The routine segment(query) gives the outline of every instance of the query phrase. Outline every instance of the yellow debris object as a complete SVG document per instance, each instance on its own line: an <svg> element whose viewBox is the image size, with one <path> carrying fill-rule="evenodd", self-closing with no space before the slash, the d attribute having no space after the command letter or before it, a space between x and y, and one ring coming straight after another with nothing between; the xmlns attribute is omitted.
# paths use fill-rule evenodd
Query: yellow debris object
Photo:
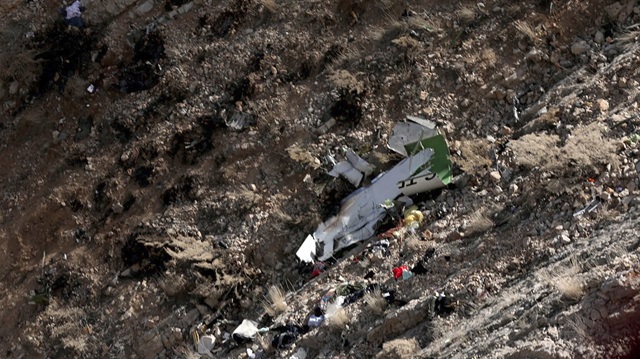
<svg viewBox="0 0 640 359"><path fill-rule="evenodd" d="M423 221L424 217L421 211L415 206L410 206L404 213L404 223L405 227L417 227Z"/></svg>

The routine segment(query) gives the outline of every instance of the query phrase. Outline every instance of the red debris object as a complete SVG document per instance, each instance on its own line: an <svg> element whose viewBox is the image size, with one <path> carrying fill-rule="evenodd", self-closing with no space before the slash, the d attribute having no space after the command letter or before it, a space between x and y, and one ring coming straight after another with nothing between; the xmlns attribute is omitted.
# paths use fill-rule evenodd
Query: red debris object
<svg viewBox="0 0 640 359"><path fill-rule="evenodd" d="M409 268L405 265L402 266L398 267L397 267L393 269L394 278L397 280L398 279L402 277L402 275L403 271L407 270L408 272Z"/></svg>
<svg viewBox="0 0 640 359"><path fill-rule="evenodd" d="M314 268L311 274L312 279L313 278L316 277L325 271L326 267L324 263L322 262L317 262L314 266Z"/></svg>

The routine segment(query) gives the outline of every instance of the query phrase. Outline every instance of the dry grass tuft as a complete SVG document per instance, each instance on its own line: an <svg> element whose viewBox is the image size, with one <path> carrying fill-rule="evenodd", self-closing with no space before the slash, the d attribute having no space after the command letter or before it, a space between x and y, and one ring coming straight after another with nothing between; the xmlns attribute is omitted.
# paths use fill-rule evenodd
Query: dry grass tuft
<svg viewBox="0 0 640 359"><path fill-rule="evenodd" d="M603 132L607 130L600 123L593 123L587 126L578 127L567 140L564 146L558 147L560 140L557 135L539 134L528 134L510 143L510 147L514 152L517 164L528 168L539 167L549 171L561 171L568 170L567 163L573 163L575 168L588 168L593 171L598 172L598 166L610 164L615 168L620 164L616 155L616 142L605 137Z"/></svg>
<svg viewBox="0 0 640 359"><path fill-rule="evenodd" d="M468 222L465 229L465 234L469 236L477 235L486 232L492 228L494 224L488 216L486 208L482 207L472 213L469 217Z"/></svg>
<svg viewBox="0 0 640 359"><path fill-rule="evenodd" d="M286 295L282 289L276 286L271 286L268 291L267 295L263 304L263 307L268 315L274 317L283 312L287 310Z"/></svg>
<svg viewBox="0 0 640 359"><path fill-rule="evenodd" d="M330 327L337 330L340 330L346 327L349 323L350 319L345 309L339 306L332 302L327 309L327 313L331 313L327 318L327 322Z"/></svg>
<svg viewBox="0 0 640 359"><path fill-rule="evenodd" d="M510 146L516 157L516 164L530 168L541 166L550 168L558 166L560 153L558 146L560 140L557 135L552 135L544 134L528 134L515 141L511 141Z"/></svg>
<svg viewBox="0 0 640 359"><path fill-rule="evenodd" d="M632 50L634 44L637 43L640 38L640 30L634 30L632 31L628 29L620 35L615 38L616 43L626 52Z"/></svg>
<svg viewBox="0 0 640 359"><path fill-rule="evenodd" d="M383 350L376 355L377 359L387 358L406 359L415 358L420 348L419 344L415 338L410 339L397 339L389 341L383 344L382 349Z"/></svg>
<svg viewBox="0 0 640 359"><path fill-rule="evenodd" d="M587 333L588 329L582 317L576 314L574 318L572 319L567 319L567 325L583 340L590 340L590 336Z"/></svg>
<svg viewBox="0 0 640 359"><path fill-rule="evenodd" d="M333 83L335 87L348 93L360 94L364 91L364 87L363 83L359 80L347 70L339 70L334 72L329 76L329 80Z"/></svg>
<svg viewBox="0 0 640 359"><path fill-rule="evenodd" d="M195 352L191 349L187 347L181 347L173 351L182 359L201 359L200 355Z"/></svg>
<svg viewBox="0 0 640 359"><path fill-rule="evenodd" d="M532 41L534 42L538 40L538 37L535 31L535 30L528 22L520 20L518 20L514 22L514 24L515 28L521 33L527 37Z"/></svg>
<svg viewBox="0 0 640 359"><path fill-rule="evenodd" d="M380 289L375 289L373 292L365 294L364 298L365 304L366 302L368 308L374 313L378 315L382 315L385 311L387 304L386 300L382 296Z"/></svg>
<svg viewBox="0 0 640 359"><path fill-rule="evenodd" d="M456 13L457 17L464 23L469 23L475 19L476 17L476 10L474 6L470 5L460 5L457 10Z"/></svg>
<svg viewBox="0 0 640 359"><path fill-rule="evenodd" d="M275 1L276 0L262 0L260 1L264 8L266 10L270 13L274 14L277 13L278 7L278 6Z"/></svg>
<svg viewBox="0 0 640 359"><path fill-rule="evenodd" d="M488 145L486 141L474 139L472 140L462 141L460 146L461 158L459 156L456 160L465 173L474 174L485 168L489 168L492 163L488 153Z"/></svg>
<svg viewBox="0 0 640 359"><path fill-rule="evenodd" d="M422 253L427 249L431 247L435 247L435 242L430 240L421 240L418 234L411 234L402 242L405 243L405 248L410 254L417 253Z"/></svg>
<svg viewBox="0 0 640 359"><path fill-rule="evenodd" d="M179 275L173 272L169 272L162 276L158 280L158 285L164 292L168 297L176 297L188 293L190 289L189 284L185 277L183 275Z"/></svg>
<svg viewBox="0 0 640 359"><path fill-rule="evenodd" d="M559 292L566 298L572 300L577 300L581 298L584 293L584 290L580 281L575 277L568 276L557 279L554 285Z"/></svg>
<svg viewBox="0 0 640 359"><path fill-rule="evenodd" d="M575 259L570 261L569 266L559 266L555 268L550 268L542 272L537 275L538 279L545 284L554 287L563 297L572 301L575 301L581 298L584 294L584 289L578 276L581 270Z"/></svg>
<svg viewBox="0 0 640 359"><path fill-rule="evenodd" d="M497 58L496 54L494 50L490 48L488 48L483 50L480 56L481 59L490 66L494 66L496 64Z"/></svg>

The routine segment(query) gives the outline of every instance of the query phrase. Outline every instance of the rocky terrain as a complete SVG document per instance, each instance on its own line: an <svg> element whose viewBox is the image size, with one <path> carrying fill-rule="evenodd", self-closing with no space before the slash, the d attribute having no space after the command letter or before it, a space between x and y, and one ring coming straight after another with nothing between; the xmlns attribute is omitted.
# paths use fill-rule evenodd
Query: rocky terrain
<svg viewBox="0 0 640 359"><path fill-rule="evenodd" d="M15 358L636 358L640 356L639 123L640 4L636 1L570 1L308 0L84 0L80 25L65 18L67 4L56 0L9 0L0 2L0 208L0 357ZM319 275L297 261L296 250L321 222L337 212L341 200L356 189L350 182L327 175L332 166L326 156L341 158L349 147L376 167L375 177L403 159L386 147L394 125L409 114L434 121L448 140L455 180L443 189L412 196L424 218L417 230L405 236L386 236L403 223L390 218L380 224L378 236L335 254ZM246 341L230 335L247 318L265 330ZM208 334L216 340L210 353L198 354L197 342ZM405 264L414 277L395 279L393 269ZM306 327L312 314L328 315L322 325ZM342 307L330 302L340 296L347 298ZM389 238L389 249L379 250L383 238Z"/></svg>

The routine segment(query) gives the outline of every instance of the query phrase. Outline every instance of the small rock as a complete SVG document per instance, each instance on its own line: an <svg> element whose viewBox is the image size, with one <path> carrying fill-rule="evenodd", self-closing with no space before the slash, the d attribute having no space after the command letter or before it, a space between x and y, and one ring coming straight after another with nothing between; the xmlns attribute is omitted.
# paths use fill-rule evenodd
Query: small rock
<svg viewBox="0 0 640 359"><path fill-rule="evenodd" d="M559 239L562 244L567 244L571 243L571 240L568 234L563 233L563 234L560 235Z"/></svg>
<svg viewBox="0 0 640 359"><path fill-rule="evenodd" d="M194 4L194 2L192 1L180 7L177 11L182 14L186 13L187 12L193 8Z"/></svg>
<svg viewBox="0 0 640 359"><path fill-rule="evenodd" d="M454 231L448 234L447 238L452 241L460 240L462 238L462 234L460 232Z"/></svg>
<svg viewBox="0 0 640 359"><path fill-rule="evenodd" d="M536 63L538 63L542 61L543 57L542 54L543 56L542 52L536 49L533 49L527 53L525 58Z"/></svg>
<svg viewBox="0 0 640 359"><path fill-rule="evenodd" d="M609 104L607 100L602 99L598 99L596 100L597 108L602 112L606 112L609 108Z"/></svg>
<svg viewBox="0 0 640 359"><path fill-rule="evenodd" d="M518 188L517 184L513 183L509 185L509 193L513 194L517 193L517 192L519 188Z"/></svg>
<svg viewBox="0 0 640 359"><path fill-rule="evenodd" d="M618 16L623 9L623 6L618 2L616 2L612 4L605 7L605 10L607 14L611 20L616 20Z"/></svg>
<svg viewBox="0 0 640 359"><path fill-rule="evenodd" d="M604 36L604 34L600 31L599 31L595 34L594 39L594 41L598 44L603 44L605 39Z"/></svg>
<svg viewBox="0 0 640 359"><path fill-rule="evenodd" d="M609 201L611 198L611 194L605 191L603 191L599 196L602 201Z"/></svg>
<svg viewBox="0 0 640 359"><path fill-rule="evenodd" d="M117 202L113 204L111 208L112 210L115 214L119 214L123 212L124 209L122 204L121 204Z"/></svg>
<svg viewBox="0 0 640 359"><path fill-rule="evenodd" d="M584 41L580 41L575 43L571 46L571 53L575 55L579 55L583 54L589 50L590 49L589 45L585 42Z"/></svg>
<svg viewBox="0 0 640 359"><path fill-rule="evenodd" d="M57 140L60 134L60 132L56 130L52 131L52 136L54 140Z"/></svg>
<svg viewBox="0 0 640 359"><path fill-rule="evenodd" d="M153 9L153 6L154 4L152 0L148 0L137 8L135 9L136 13L141 14L139 15L144 14L148 12Z"/></svg>
<svg viewBox="0 0 640 359"><path fill-rule="evenodd" d="M19 88L19 82L17 81L13 81L9 86L9 93L12 94L12 95L17 93Z"/></svg>
<svg viewBox="0 0 640 359"><path fill-rule="evenodd" d="M491 181L495 183L499 183L501 179L501 176L499 172L497 171L491 171L489 175Z"/></svg>

